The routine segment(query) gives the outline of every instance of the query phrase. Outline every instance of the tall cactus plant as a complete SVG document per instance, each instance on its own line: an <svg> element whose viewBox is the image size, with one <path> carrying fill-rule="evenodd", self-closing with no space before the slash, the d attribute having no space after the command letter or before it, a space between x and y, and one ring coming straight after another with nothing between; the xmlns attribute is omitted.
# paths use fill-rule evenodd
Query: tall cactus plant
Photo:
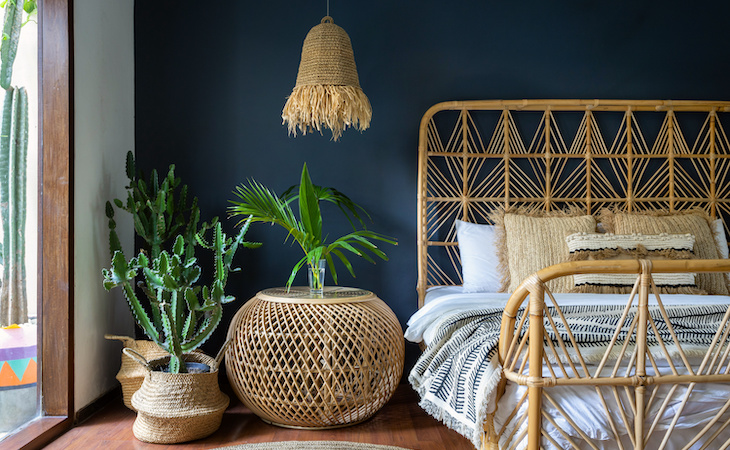
<svg viewBox="0 0 730 450"><path fill-rule="evenodd" d="M15 323L24 323L28 321L28 311L26 285L25 244L27 156L29 119L28 114L28 97L25 88L11 87L13 68L19 42L21 28L37 10L37 0L5 0L1 3L5 10L2 40L0 44L0 85L5 91L0 129L0 221L3 228L0 261L3 266L0 289L0 327ZM25 12L26 21L22 20Z"/></svg>
<svg viewBox="0 0 730 450"><path fill-rule="evenodd" d="M12 76L12 68L16 56L21 27L23 23L22 15L24 3L23 0L5 0L5 14L3 26L3 30L2 43L0 43L0 87L6 90L10 88Z"/></svg>
<svg viewBox="0 0 730 450"><path fill-rule="evenodd" d="M196 236L198 243L204 248L213 252L214 268L214 278L211 286L195 286L201 275L201 268L189 250L193 243L186 243L182 235L178 235L171 252L162 249L155 258L149 258L144 251L127 261L121 251L115 252L110 269L103 269L104 287L108 290L121 285L135 318L148 337L171 354L170 373L183 373L187 371L182 355L197 348L207 340L221 321L223 304L235 299L224 292L229 272L236 270L232 268L232 260L239 246L255 247L260 244L243 241L249 223L243 226L234 240L222 232L221 223L216 220L212 226L205 226ZM152 318L140 301L134 288L133 280L141 269L143 280L137 284L149 301L153 313ZM209 243L205 238L204 233L211 227L213 236Z"/></svg>
<svg viewBox="0 0 730 450"><path fill-rule="evenodd" d="M194 243L200 216L196 196L188 203L188 186L181 183L181 179L175 176L175 165L170 165L167 173L161 182L157 171L153 169L148 180L137 168L133 153L129 151L126 157L126 174L129 180L126 201L116 199L106 204L106 214L109 219L110 237L110 256L122 248L116 232L116 223L114 219L114 206L131 214L135 232L143 241L142 246L153 259L157 258L164 247L172 242L181 233L186 243ZM193 246L188 246L188 251L193 252Z"/></svg>
<svg viewBox="0 0 730 450"><path fill-rule="evenodd" d="M3 239L3 268L0 289L0 325L6 326L11 323L10 311L17 308L11 308L10 301L10 264L12 251L10 225L10 184L11 162L10 141L11 143L12 106L14 94L14 89L6 91L3 104L2 115L2 123L0 133L0 219L2 223Z"/></svg>
<svg viewBox="0 0 730 450"><path fill-rule="evenodd" d="M175 176L175 165L170 165L167 173L161 182L157 171L153 169L148 179L137 169L134 154L130 151L126 156L125 172L129 182L127 186L127 196L125 200L117 199L106 203L106 212L109 228L109 243L110 259L114 259L117 252L122 252L122 247L116 230L115 207L131 215L136 235L140 238L139 247L149 259L156 260L164 249L170 250L176 236L181 235L185 244L186 258L194 257L194 248L197 243L195 235L198 231L200 216L197 197L188 200L188 186L181 183L181 179ZM155 326L161 326L160 310L154 301L148 305Z"/></svg>
<svg viewBox="0 0 730 450"><path fill-rule="evenodd" d="M197 198L188 199L188 189L175 174L175 165L170 165L164 178L160 179L157 171L153 170L148 179L137 169L133 153L128 152L126 162L126 174L129 180L126 200L116 199L106 204L106 214L109 221L109 243L111 267L102 271L105 290L121 286L134 318L147 336L171 354L171 371L175 373L187 371L181 355L197 348L207 340L220 322L222 315L222 305L235 299L224 294L229 272L236 270L232 268L233 257L240 246L252 248L261 245L244 241L247 225L233 238L226 237L217 218L199 227L200 215ZM127 260L116 231L115 208L131 213L135 232L140 239L138 255ZM196 286L202 273L196 258L196 245L213 253L214 279L210 286ZM208 240L205 235L212 230L212 239ZM135 284L134 279L138 274L141 279Z"/></svg>
<svg viewBox="0 0 730 450"><path fill-rule="evenodd" d="M13 114L13 139L11 143L14 163L12 192L13 216L11 222L11 241L14 241L14 246L12 266L12 289L14 297L21 305L18 323L23 323L27 321L27 302L25 252L26 196L27 157L28 141L28 98L25 88L15 88L17 98L14 103Z"/></svg>
<svg viewBox="0 0 730 450"><path fill-rule="evenodd" d="M0 289L0 325L8 325L14 323L24 323L28 321L26 283L25 250L26 195L26 175L28 136L28 98L25 88L11 88L6 90L2 113L2 122L0 126L0 216L3 232L3 268Z"/></svg>

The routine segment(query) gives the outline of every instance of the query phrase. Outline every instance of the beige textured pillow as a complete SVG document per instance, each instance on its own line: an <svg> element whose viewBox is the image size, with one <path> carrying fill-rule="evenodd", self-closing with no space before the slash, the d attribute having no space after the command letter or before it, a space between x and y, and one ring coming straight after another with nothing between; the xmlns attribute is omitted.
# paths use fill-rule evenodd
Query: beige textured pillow
<svg viewBox="0 0 730 450"><path fill-rule="evenodd" d="M600 260L667 259L694 259L693 251L696 238L690 234L670 234L650 235L634 234L628 235L576 233L565 237L570 254L570 261ZM575 286L570 292L585 293L630 293L637 279L637 274L611 274L592 273L574 275ZM675 294L706 294L706 292L697 288L694 273L679 273L675 274L655 273L652 278L660 293Z"/></svg>
<svg viewBox="0 0 730 450"><path fill-rule="evenodd" d="M498 244L502 276L502 292L513 292L525 278L543 268L566 261L569 255L565 241L565 236L579 232L594 232L596 227L595 217L588 215L577 215L573 212L558 211L545 213L526 212L517 210L491 216L498 230ZM553 292L568 292L573 286L573 277L562 277L547 283L547 287Z"/></svg>
<svg viewBox="0 0 730 450"><path fill-rule="evenodd" d="M674 234L686 233L694 235L696 239L694 253L697 259L718 259L719 255L709 216L704 211L696 210L677 212L658 211L622 212L615 212L605 209L600 212L600 219L604 224L608 232L619 234L630 234L634 233L651 234L669 233ZM729 295L724 274L720 273L699 273L697 277L697 284L699 288L706 291L710 294L723 295Z"/></svg>

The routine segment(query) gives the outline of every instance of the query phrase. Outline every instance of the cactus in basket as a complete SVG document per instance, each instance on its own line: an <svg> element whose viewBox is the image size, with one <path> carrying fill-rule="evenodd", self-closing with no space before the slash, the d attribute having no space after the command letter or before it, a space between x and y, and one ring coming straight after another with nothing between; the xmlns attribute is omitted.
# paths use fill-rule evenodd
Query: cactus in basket
<svg viewBox="0 0 730 450"><path fill-rule="evenodd" d="M109 220L109 241L111 268L103 270L104 287L108 290L121 285L135 319L147 336L171 354L171 371L175 373L187 371L181 355L202 345L220 322L223 304L234 299L223 294L234 255L240 246L255 247L260 245L243 241L248 226L241 229L235 239L227 238L217 218L199 228L200 214L197 197L188 200L188 189L174 173L175 165L170 165L167 173L161 181L156 169L152 171L148 179L137 169L132 152L128 152L126 159L126 174L129 180L126 201L116 199L106 204L106 215ZM139 255L126 260L116 230L115 207L131 214L136 235L141 238ZM202 272L194 254L196 245L212 252L215 266L214 281L210 287L196 286ZM204 235L212 230L213 237L209 242ZM135 285L134 277L141 274L141 278Z"/></svg>
<svg viewBox="0 0 730 450"><path fill-rule="evenodd" d="M187 242L182 235L178 235L170 252L162 250L154 257L148 257L144 251L127 261L121 251L115 251L110 269L103 269L104 287L108 290L121 286L136 320L148 337L170 353L170 373L187 373L182 355L197 348L207 340L221 321L223 304L235 299L224 292L229 272L237 270L232 268L233 257L240 246L255 247L260 244L243 241L249 223L245 223L234 239L223 233L220 222L216 220L209 227L206 223L195 236L199 245L213 253L214 277L211 286L195 286L201 275L201 270L191 250L193 242ZM142 280L137 284L149 303L153 312L152 317L141 303L134 286L134 279L141 270ZM212 238L208 241L204 235L212 228Z"/></svg>
<svg viewBox="0 0 730 450"><path fill-rule="evenodd" d="M195 236L200 218L200 213L195 196L189 203L187 185L181 185L181 179L175 176L175 165L170 165L166 174L161 182L157 171L153 169L148 179L141 171L137 170L134 156L131 151L126 154L125 172L129 181L126 187L127 195L125 200L115 199L111 202L106 201L106 213L109 229L109 247L110 257L113 261L117 252L122 253L121 259L126 259L116 230L115 207L130 214L136 235L140 237L140 250L144 251L146 257L154 260L158 258L163 248L170 249L176 236L182 235L185 245L187 259L194 256ZM156 326L160 326L162 320L159 309L155 303L146 304Z"/></svg>

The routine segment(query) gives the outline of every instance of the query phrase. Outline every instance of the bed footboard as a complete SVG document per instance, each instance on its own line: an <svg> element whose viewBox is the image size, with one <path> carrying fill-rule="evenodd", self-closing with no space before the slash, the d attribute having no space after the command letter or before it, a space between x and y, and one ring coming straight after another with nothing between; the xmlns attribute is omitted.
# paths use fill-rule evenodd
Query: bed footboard
<svg viewBox="0 0 730 450"><path fill-rule="evenodd" d="M730 260L693 260L679 261L635 260L614 262L594 261L564 263L541 270L523 282L510 298L502 318L499 353L505 379L525 387L526 393L512 411L502 411L510 427L485 424L485 449L500 442L508 448L515 442L527 441L527 448L536 450L545 442L550 442L557 448L565 447L567 441L572 448L597 448L571 415L562 409L552 396L553 390L562 386L586 386L596 392L600 404L594 407L603 410L618 448L644 449L650 441L652 448L663 448L671 437L675 426L700 383L730 383L730 343L727 305L718 305L716 313L717 329L697 341L676 323L674 308L665 306L652 278L653 273L730 272ZM581 273L635 273L637 280L624 305L615 306L613 319L604 318L594 327L583 320L571 323L569 306L558 305L545 283L554 278ZM725 432L730 423L727 412L730 407L730 397L692 434L681 434L687 449L706 444L709 448L725 448L730 442ZM593 335L597 327L607 338L599 344ZM668 415L672 417L671 426L660 425L660 416L666 421ZM687 317L680 310L676 317Z"/></svg>

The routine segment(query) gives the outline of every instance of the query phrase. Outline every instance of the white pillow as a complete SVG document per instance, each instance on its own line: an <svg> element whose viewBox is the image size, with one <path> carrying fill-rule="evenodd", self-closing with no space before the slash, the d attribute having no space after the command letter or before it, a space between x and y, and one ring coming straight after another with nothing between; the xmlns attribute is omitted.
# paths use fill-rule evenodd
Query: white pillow
<svg viewBox="0 0 730 450"><path fill-rule="evenodd" d="M729 256L729 251L727 238L725 232L724 225L722 219L717 219L712 222L713 228L712 226L720 257L727 260Z"/></svg>
<svg viewBox="0 0 730 450"><path fill-rule="evenodd" d="M498 264L497 251L495 245L495 227L491 225L477 224L456 220L455 225L457 233L457 237L461 258L463 285L464 292L498 292L501 285L501 277L497 270Z"/></svg>

